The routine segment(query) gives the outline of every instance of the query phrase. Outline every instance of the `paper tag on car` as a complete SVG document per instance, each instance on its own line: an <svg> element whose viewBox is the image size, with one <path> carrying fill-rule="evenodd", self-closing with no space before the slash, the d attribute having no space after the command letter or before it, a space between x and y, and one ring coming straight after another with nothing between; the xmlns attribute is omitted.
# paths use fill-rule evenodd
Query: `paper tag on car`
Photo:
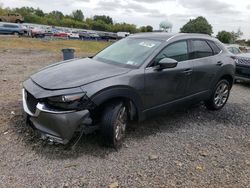
<svg viewBox="0 0 250 188"><path fill-rule="evenodd" d="M142 42L140 43L139 44L139 45L150 48L154 47L156 45L154 43Z"/></svg>
<svg viewBox="0 0 250 188"><path fill-rule="evenodd" d="M130 65L134 65L134 62L132 61L128 61L127 64Z"/></svg>

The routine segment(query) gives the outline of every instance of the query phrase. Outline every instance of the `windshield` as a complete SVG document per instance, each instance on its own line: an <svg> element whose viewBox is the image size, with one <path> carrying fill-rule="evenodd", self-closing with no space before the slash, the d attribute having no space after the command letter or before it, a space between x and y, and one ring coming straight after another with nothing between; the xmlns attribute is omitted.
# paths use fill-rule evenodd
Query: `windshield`
<svg viewBox="0 0 250 188"><path fill-rule="evenodd" d="M143 39L129 38L125 38L115 43L102 51L92 58L103 62L109 63L118 64L126 66L127 65L138 67L144 63L144 62L148 57L161 43L160 41L151 40Z"/></svg>

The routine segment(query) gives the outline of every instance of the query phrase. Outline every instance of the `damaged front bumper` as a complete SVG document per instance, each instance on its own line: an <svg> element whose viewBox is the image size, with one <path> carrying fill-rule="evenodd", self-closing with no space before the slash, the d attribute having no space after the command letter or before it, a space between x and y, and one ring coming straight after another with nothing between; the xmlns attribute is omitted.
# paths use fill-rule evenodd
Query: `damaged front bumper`
<svg viewBox="0 0 250 188"><path fill-rule="evenodd" d="M59 143L66 144L70 141L76 131L82 126L91 124L90 114L88 110L76 111L77 110L64 111L60 111L48 108L45 104L38 102L32 111L27 102L27 93L23 88L23 106L24 110L28 115L29 120L32 125L41 133L42 138Z"/></svg>

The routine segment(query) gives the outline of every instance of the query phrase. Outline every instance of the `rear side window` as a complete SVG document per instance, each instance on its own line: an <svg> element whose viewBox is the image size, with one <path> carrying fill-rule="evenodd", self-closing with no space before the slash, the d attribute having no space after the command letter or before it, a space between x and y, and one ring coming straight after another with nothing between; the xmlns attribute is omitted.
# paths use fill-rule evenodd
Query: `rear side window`
<svg viewBox="0 0 250 188"><path fill-rule="evenodd" d="M208 57L213 55L213 52L211 48L205 40L192 40L192 50L190 54L190 58L193 59Z"/></svg>
<svg viewBox="0 0 250 188"><path fill-rule="evenodd" d="M161 59L166 58L171 58L176 60L177 61L183 61L188 60L188 50L187 41L179 41L181 42L176 42L172 44L169 45L158 54L155 60L156 63L160 61Z"/></svg>
<svg viewBox="0 0 250 188"><path fill-rule="evenodd" d="M213 50L214 54L215 55L220 53L221 51L221 49L217 46L215 42L211 41L207 41Z"/></svg>

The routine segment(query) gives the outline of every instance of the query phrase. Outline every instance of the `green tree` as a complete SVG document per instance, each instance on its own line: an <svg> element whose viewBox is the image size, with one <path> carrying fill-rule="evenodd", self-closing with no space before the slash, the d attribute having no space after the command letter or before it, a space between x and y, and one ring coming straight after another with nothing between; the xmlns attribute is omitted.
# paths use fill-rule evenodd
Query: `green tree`
<svg viewBox="0 0 250 188"><path fill-rule="evenodd" d="M92 22L91 29L99 31L107 31L107 25L106 27L107 24L101 20L96 21Z"/></svg>
<svg viewBox="0 0 250 188"><path fill-rule="evenodd" d="M139 28L139 32L152 32L153 31L153 27L149 25L145 26L143 26Z"/></svg>
<svg viewBox="0 0 250 188"><path fill-rule="evenodd" d="M180 30L181 33L200 33L207 34L211 35L213 32L211 24L209 24L205 17L200 16L195 19L190 19Z"/></svg>
<svg viewBox="0 0 250 188"><path fill-rule="evenodd" d="M225 31L222 31L218 32L218 33L216 37L223 43L227 43L228 44L232 42L233 38L232 33L230 32Z"/></svg>
<svg viewBox="0 0 250 188"><path fill-rule="evenodd" d="M111 17L103 15L95 15L93 19L95 21L99 21L100 20L107 24L113 24L113 19Z"/></svg>
<svg viewBox="0 0 250 188"><path fill-rule="evenodd" d="M139 31L142 32L147 32L147 28L144 26L143 26L139 28Z"/></svg>
<svg viewBox="0 0 250 188"><path fill-rule="evenodd" d="M153 27L149 25L147 25L146 28L147 32L153 32Z"/></svg>
<svg viewBox="0 0 250 188"><path fill-rule="evenodd" d="M62 12L58 11L53 11L51 12L50 12L48 16L57 20L57 21L61 20L64 16Z"/></svg>
<svg viewBox="0 0 250 188"><path fill-rule="evenodd" d="M84 16L82 11L80 10L76 10L72 12L72 16L74 20L81 21L85 20L84 19Z"/></svg>
<svg viewBox="0 0 250 188"><path fill-rule="evenodd" d="M232 31L231 33L232 37L232 43L235 43L243 34L243 32L239 29L238 28L237 32Z"/></svg>
<svg viewBox="0 0 250 188"><path fill-rule="evenodd" d="M35 11L35 14L40 17L44 17L45 15L43 11L41 9L37 8Z"/></svg>

